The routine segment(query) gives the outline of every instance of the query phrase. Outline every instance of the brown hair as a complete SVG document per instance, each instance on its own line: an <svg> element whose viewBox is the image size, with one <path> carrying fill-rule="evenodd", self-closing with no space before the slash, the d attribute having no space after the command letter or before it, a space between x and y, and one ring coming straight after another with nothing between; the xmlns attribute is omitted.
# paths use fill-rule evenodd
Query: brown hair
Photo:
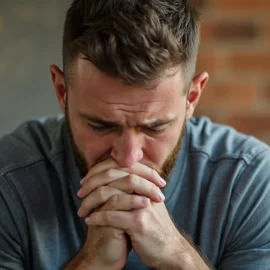
<svg viewBox="0 0 270 270"><path fill-rule="evenodd" d="M199 45L199 15L196 9L186 0L74 0L67 12L64 26L63 47L63 63L65 78L68 79L72 60L79 55L79 53L83 54L85 59L89 60L99 69L111 76L120 78L124 82L130 84L146 84L162 76L166 69L179 66L180 65L184 67L185 74L190 83L195 72L197 52Z"/></svg>

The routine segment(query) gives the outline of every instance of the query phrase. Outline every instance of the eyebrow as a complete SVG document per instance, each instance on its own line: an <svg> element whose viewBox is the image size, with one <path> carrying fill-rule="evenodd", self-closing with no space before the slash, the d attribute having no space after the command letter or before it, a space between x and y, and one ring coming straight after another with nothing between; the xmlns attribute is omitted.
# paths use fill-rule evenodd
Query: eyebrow
<svg viewBox="0 0 270 270"><path fill-rule="evenodd" d="M79 114L84 118L89 121L97 124L100 125L112 127L123 127L122 125L116 122L105 120L102 118L97 116L89 115L82 113ZM175 117L171 119L155 119L154 121L147 123L138 125L137 127L144 128L153 128L164 125L172 123L175 121L177 117Z"/></svg>

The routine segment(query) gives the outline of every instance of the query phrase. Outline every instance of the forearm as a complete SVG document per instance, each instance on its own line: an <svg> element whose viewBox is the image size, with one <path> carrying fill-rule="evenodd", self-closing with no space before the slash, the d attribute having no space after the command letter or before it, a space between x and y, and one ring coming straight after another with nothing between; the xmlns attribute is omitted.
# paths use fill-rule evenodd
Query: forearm
<svg viewBox="0 0 270 270"><path fill-rule="evenodd" d="M88 260L87 253L83 250L85 249L81 249L77 254L63 269L64 270L98 270L103 269L110 270L113 268L109 269L103 267L105 266L101 266L104 268L100 268L102 267L96 263L92 262L89 258Z"/></svg>
<svg viewBox="0 0 270 270"><path fill-rule="evenodd" d="M195 245L192 242L188 237L184 238L185 237L181 237L180 242L181 242L180 246L182 246L172 254L170 262L167 263L156 268L158 270L199 270L197 269L204 270L210 270L212 269L203 258L200 253L200 251L196 249Z"/></svg>
<svg viewBox="0 0 270 270"><path fill-rule="evenodd" d="M77 254L63 269L64 270L86 270L90 269L92 270L97 269L97 268L90 266L90 262L86 260L86 258L85 254L83 250L80 250Z"/></svg>
<svg viewBox="0 0 270 270"><path fill-rule="evenodd" d="M111 266L107 266L90 258L88 253L86 249L84 248L82 248L77 254L63 269L64 270L101 270L99 269L106 270L120 270L120 268Z"/></svg>

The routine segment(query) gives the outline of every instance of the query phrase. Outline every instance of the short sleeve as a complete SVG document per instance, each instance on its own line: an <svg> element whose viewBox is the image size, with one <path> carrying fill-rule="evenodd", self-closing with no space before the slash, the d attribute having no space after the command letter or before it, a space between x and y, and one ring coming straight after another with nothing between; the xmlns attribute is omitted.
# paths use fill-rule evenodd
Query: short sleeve
<svg viewBox="0 0 270 270"><path fill-rule="evenodd" d="M21 219L22 213L22 206L18 205L19 200L15 190L14 190L2 176L0 176L0 269L11 270L15 270L26 269L24 265L24 257L22 241L21 237L20 232L24 224L23 220Z"/></svg>
<svg viewBox="0 0 270 270"><path fill-rule="evenodd" d="M233 192L227 223L228 236L226 244L226 248L219 265L218 270L269 270L270 268L270 151L266 150L254 158L239 178Z"/></svg>

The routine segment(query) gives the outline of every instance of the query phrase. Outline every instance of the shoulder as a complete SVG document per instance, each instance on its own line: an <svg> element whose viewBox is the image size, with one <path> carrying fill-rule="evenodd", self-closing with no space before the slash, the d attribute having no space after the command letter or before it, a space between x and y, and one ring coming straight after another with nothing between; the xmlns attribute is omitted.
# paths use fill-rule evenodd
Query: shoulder
<svg viewBox="0 0 270 270"><path fill-rule="evenodd" d="M30 166L35 163L47 159L51 159L55 155L63 151L62 136L62 131L64 119L62 115L55 117L38 118L40 119L25 122L19 126L16 130L11 133L4 136L0 139L0 174L3 175L13 170Z"/></svg>
<svg viewBox="0 0 270 270"><path fill-rule="evenodd" d="M187 183L193 178L195 182L192 186L192 193L198 186L202 189L196 189L201 192L198 196L200 199L201 210L204 214L202 218L206 220L208 232L209 226L213 226L212 232L220 230L223 240L219 245L221 249L220 256L223 256L224 260L222 269L229 269L234 264L236 260L243 266L247 256L254 256L254 263L246 266L254 269L255 262L264 251L265 248L269 248L270 214L268 210L270 206L270 147L254 137L243 134L230 127L213 123L207 118L194 118L189 121L187 125L188 151L189 161L188 159L189 176ZM229 261L227 266L226 257Z"/></svg>
<svg viewBox="0 0 270 270"><path fill-rule="evenodd" d="M211 193L214 197L223 198L220 202L230 202L230 206L236 209L244 203L246 207L250 207L260 196L264 205L270 206L270 147L254 137L240 133L230 127L212 123L208 118L194 118L188 123L187 132L189 141L188 152L189 160L188 165L194 175L200 176L198 181L204 182L207 194Z"/></svg>
<svg viewBox="0 0 270 270"><path fill-rule="evenodd" d="M209 161L216 162L226 159L237 160L241 160L248 164L257 160L255 159L265 159L270 157L270 147L254 137L243 134L228 126L216 124L212 122L206 117L202 117L200 118L192 118L187 125L187 130L189 142L189 153L191 154L206 155Z"/></svg>

